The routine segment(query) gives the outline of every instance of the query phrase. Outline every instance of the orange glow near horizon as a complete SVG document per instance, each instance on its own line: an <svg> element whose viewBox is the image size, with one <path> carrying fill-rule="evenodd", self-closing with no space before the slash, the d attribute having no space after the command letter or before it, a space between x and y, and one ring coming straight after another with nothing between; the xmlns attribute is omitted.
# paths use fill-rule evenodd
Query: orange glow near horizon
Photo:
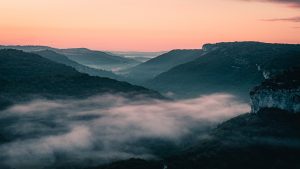
<svg viewBox="0 0 300 169"><path fill-rule="evenodd" d="M45 45L62 48L73 47L84 47L101 50L134 51L164 51L177 48L199 48L205 43L211 43L223 41L258 41L284 43L300 43L300 35L299 22L277 21L263 21L263 19L282 18L288 18L300 15L300 8L293 8L280 4L252 2L248 2L236 0L114 0L90 0L86 1L80 0L28 0L24 1L12 0L2 0L0 3L0 45Z"/></svg>

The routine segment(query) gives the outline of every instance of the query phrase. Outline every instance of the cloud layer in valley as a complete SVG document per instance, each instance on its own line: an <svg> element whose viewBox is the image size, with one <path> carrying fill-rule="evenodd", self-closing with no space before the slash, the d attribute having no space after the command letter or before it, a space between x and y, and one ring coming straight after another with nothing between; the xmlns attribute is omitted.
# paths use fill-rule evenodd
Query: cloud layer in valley
<svg viewBox="0 0 300 169"><path fill-rule="evenodd" d="M233 96L225 94L214 94L195 99L178 101L160 101L156 100L140 101L131 101L123 97L110 95L94 97L84 100L57 100L53 101L45 100L37 100L24 104L14 106L4 111L0 112L0 153L0 166L5 166L14 168L30 169L48 167L70 165L86 167L116 160L134 157L143 158L159 158L164 148L177 147L185 142L200 139L206 136L207 131L219 123L232 117L249 111L249 105L236 101Z"/></svg>

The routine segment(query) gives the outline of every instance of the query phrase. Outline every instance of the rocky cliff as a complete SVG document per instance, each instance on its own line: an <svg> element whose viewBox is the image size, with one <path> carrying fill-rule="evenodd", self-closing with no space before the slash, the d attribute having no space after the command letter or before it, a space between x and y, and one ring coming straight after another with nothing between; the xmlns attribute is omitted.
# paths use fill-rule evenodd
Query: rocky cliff
<svg viewBox="0 0 300 169"><path fill-rule="evenodd" d="M294 68L289 70L288 70L279 75L265 81L261 85L256 87L250 92L251 100L251 104L252 112L255 113L259 112L262 108L275 108L295 113L300 113L300 68Z"/></svg>

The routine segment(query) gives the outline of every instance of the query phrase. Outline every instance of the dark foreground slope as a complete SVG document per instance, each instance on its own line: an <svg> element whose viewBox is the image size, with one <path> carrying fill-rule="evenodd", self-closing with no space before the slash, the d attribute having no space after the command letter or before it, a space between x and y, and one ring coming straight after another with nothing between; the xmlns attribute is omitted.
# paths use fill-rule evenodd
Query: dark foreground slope
<svg viewBox="0 0 300 169"><path fill-rule="evenodd" d="M79 73L74 69L65 65L56 63L35 54L22 52L17 50L8 49L6 50L0 50L0 84L1 101L2 107L16 101L24 100L29 97L40 97L38 96L47 97L85 97L93 95L108 93L125 93L135 95L145 95L153 97L161 97L158 93L142 87L132 85L128 83L118 81L107 78L93 77L86 74Z"/></svg>
<svg viewBox="0 0 300 169"><path fill-rule="evenodd" d="M149 80L153 78L159 74L164 72L178 65L186 63L196 59L200 57L202 53L202 50L198 50L196 49L194 50L173 50L169 52L156 57L134 67L127 70L126 69L125 75L134 80L138 82L143 82L147 80Z"/></svg>
<svg viewBox="0 0 300 169"><path fill-rule="evenodd" d="M203 50L206 53L199 58L191 62L177 66L166 72L159 75L148 83L145 86L164 92L173 92L179 97L189 97L218 92L227 92L239 95L248 99L248 94L251 88L261 83L265 79L292 66L300 65L300 45L272 44L253 42L234 42L230 43L221 43L204 45Z"/></svg>
<svg viewBox="0 0 300 169"><path fill-rule="evenodd" d="M234 169L243 168L251 169L256 168L272 168L276 169L285 168L292 168L296 169L300 167L299 159L300 151L300 133L298 132L300 129L300 118L299 114L290 114L286 112L277 110L267 109L266 110L262 110L257 114L247 114L232 119L222 124L212 132L211 138L202 141L196 146L191 148L182 154L167 159L167 163L170 169L189 168L198 168L209 169L216 168L221 169L230 168Z"/></svg>
<svg viewBox="0 0 300 169"><path fill-rule="evenodd" d="M296 169L300 168L299 158L300 154L300 118L299 114L291 114L284 111L270 109L266 109L259 112L258 114L250 113L242 115L225 122L212 131L208 138L197 143L197 145L192 146L183 152L160 161L149 161L138 159L129 159L131 160L117 162L109 165L98 167L98 169L163 169L166 167L169 169L182 169L186 168L191 169L261 169L269 168L276 169Z"/></svg>

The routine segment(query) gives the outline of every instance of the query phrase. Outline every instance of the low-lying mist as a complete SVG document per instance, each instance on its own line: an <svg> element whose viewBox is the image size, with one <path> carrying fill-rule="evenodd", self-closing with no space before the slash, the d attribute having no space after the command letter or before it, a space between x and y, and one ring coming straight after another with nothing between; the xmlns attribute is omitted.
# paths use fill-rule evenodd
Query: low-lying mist
<svg viewBox="0 0 300 169"><path fill-rule="evenodd" d="M233 96L225 94L215 94L194 99L178 101L169 101L147 100L134 101L120 96L112 95L106 95L94 97L83 100L37 100L27 103L14 106L0 113L0 166L11 168L28 168L32 169L37 168L48 168L64 166L71 166L84 167L91 166L122 159L133 158L158 158L171 152L175 149L187 144L191 144L201 138L207 137L207 131L221 122L230 118L249 111L249 105L237 101Z"/></svg>

